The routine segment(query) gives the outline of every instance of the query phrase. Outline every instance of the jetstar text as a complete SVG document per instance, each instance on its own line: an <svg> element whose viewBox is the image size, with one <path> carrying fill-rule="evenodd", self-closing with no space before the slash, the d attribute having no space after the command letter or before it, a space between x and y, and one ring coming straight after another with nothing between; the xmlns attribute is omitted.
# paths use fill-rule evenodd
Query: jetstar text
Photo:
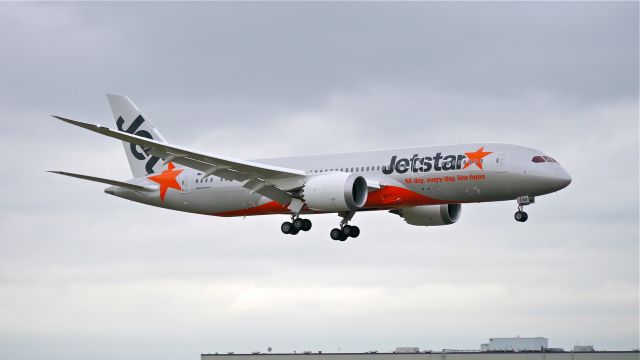
<svg viewBox="0 0 640 360"><path fill-rule="evenodd" d="M458 170L462 168L462 163L466 156L464 155L448 155L444 156L439 152L432 157L421 157L417 154L415 154L410 158L399 158L395 155L391 157L390 164L382 169L382 172L387 175L391 174L395 172L402 174L409 172L415 173L419 172L440 171Z"/></svg>

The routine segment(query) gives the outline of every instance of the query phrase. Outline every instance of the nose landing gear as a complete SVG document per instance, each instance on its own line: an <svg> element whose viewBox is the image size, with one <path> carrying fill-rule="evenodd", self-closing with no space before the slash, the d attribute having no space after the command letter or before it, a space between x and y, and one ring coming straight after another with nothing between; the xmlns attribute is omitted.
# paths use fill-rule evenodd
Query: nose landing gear
<svg viewBox="0 0 640 360"><path fill-rule="evenodd" d="M527 213L523 211L523 207L527 205L529 205L535 203L535 198L532 196L524 195L526 196L521 196L517 198L518 207L518 211L514 214L514 219L519 222L526 222L528 218L528 214Z"/></svg>

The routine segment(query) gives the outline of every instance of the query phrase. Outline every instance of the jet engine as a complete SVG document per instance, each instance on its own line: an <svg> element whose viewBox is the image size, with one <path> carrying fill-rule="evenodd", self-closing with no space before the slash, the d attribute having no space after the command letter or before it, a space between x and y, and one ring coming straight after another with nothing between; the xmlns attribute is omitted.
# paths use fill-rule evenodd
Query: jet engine
<svg viewBox="0 0 640 360"><path fill-rule="evenodd" d="M427 226L449 225L458 221L461 214L461 204L444 204L442 205L430 205L410 207L397 210L390 211L400 216L410 225Z"/></svg>
<svg viewBox="0 0 640 360"><path fill-rule="evenodd" d="M368 189L366 180L361 176L350 173L337 172L311 177L305 184L303 190L303 197L306 204L310 209L318 211L349 211L356 210L364 206L367 199Z"/></svg>

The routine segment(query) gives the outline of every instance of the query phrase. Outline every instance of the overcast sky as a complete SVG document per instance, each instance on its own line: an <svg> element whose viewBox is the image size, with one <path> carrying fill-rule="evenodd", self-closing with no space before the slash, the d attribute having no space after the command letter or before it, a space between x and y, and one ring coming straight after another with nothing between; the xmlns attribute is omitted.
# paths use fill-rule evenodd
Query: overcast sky
<svg viewBox="0 0 640 360"><path fill-rule="evenodd" d="M0 143L3 156L0 228L0 358L5 359L97 359L197 359L200 353L235 351L345 351L390 350L398 346L419 346L424 349L476 349L490 337L546 336L552 348L592 343L597 349L638 349L638 178L639 174L638 83L638 3L544 3L115 3L0 3ZM127 94L170 142L235 157L255 158L469 142L496 141L532 146L556 157L573 176L573 184L557 193L537 198L526 223L514 222L515 202L464 205L461 221L449 227L412 227L387 212L359 214L353 220L363 231L359 238L342 243L329 240L328 232L340 219L334 215L315 216L313 230L295 237L280 234L281 216L226 219L186 214L141 205L103 194L103 185L48 174L44 170L65 170L118 179L132 176L119 142L55 121L49 113L107 125L113 122L104 94L110 92Z"/></svg>

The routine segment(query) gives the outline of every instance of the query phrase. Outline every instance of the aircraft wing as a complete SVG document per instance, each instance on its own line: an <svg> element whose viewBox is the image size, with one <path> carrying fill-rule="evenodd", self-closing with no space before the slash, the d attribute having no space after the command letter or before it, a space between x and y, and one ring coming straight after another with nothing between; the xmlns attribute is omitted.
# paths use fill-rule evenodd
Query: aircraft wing
<svg viewBox="0 0 640 360"><path fill-rule="evenodd" d="M104 126L91 124L57 116L53 117L63 121L107 136L138 145L146 152L165 160L165 163L172 162L201 171L203 177L214 175L223 179L240 181L245 188L285 205L289 204L294 197L290 191L303 187L306 176L305 171L274 166L205 153L179 146L111 129Z"/></svg>

